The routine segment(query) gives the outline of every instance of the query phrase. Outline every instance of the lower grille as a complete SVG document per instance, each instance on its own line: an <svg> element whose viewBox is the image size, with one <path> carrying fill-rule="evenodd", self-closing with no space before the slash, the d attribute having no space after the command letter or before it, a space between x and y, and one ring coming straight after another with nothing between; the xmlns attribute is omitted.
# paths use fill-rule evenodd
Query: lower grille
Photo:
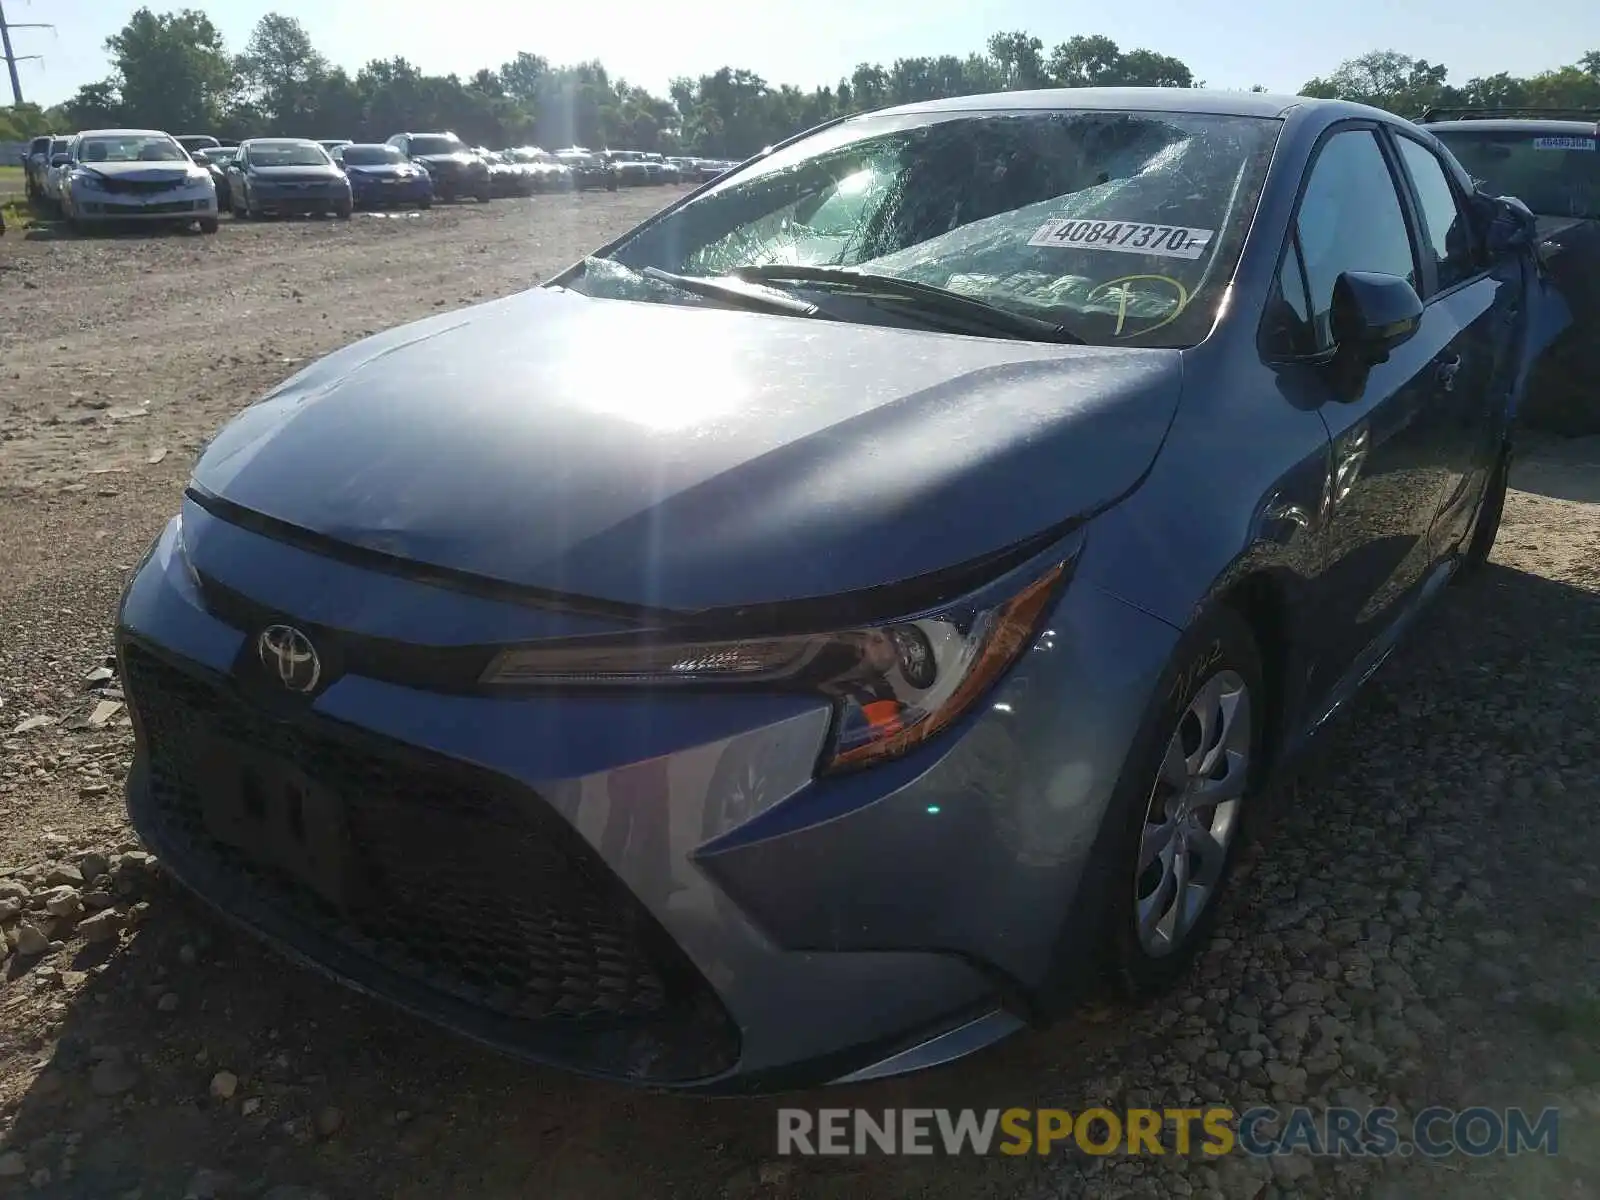
<svg viewBox="0 0 1600 1200"><path fill-rule="evenodd" d="M249 899L390 973L449 1000L546 1032L589 1033L615 1047L618 1031L654 1030L691 1040L680 1048L650 1047L650 1071L637 1068L639 1038L629 1040L629 1061L617 1073L694 1078L720 1073L737 1058L737 1035L703 978L576 832L536 796L500 776L394 743L384 742L311 717L279 719L224 684L179 670L135 644L122 647L128 695L138 718L149 778L148 813L181 875L186 862L247 892ZM339 800L346 886L335 896L216 836L207 817L206 798L217 745L239 748L240 762L257 754L288 764ZM577 1063L605 1071L611 1063Z"/></svg>
<svg viewBox="0 0 1600 1200"><path fill-rule="evenodd" d="M113 215L163 215L189 213L196 210L196 201L176 201L145 204L136 204L112 202L103 204L97 207L105 213Z"/></svg>

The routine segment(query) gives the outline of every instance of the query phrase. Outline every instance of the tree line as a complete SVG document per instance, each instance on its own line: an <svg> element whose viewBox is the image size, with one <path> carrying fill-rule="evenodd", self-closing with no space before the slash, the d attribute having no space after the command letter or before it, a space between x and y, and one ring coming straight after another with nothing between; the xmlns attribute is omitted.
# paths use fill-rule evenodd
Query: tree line
<svg viewBox="0 0 1600 1200"><path fill-rule="evenodd" d="M236 138L274 134L380 140L398 131L452 129L471 144L614 147L741 158L803 129L837 117L890 105L968 94L1046 87L1131 85L1204 87L1180 58L1148 49L1124 50L1104 35L1077 35L1047 50L1042 40L1024 32L995 33L981 52L859 64L849 76L808 90L770 83L751 71L730 66L697 78L675 78L664 97L610 74L600 61L558 66L529 51L470 77L429 75L403 58L372 61L352 75L321 56L298 20L273 12L260 19L240 54L230 53L216 25L198 9L159 13L143 7L106 44L113 72L50 110L31 105L0 108L0 140L20 140L43 133L122 124ZM1391 51L1373 51L1303 85L1302 94L1360 100L1414 118L1428 105L1474 104L1600 107L1599 49L1566 66L1525 78L1503 73L1450 86L1447 67Z"/></svg>

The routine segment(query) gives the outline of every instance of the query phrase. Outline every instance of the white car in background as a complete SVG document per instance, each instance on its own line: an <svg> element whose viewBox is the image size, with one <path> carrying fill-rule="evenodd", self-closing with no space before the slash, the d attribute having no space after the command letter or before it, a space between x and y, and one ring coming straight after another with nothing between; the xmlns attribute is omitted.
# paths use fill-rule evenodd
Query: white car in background
<svg viewBox="0 0 1600 1200"><path fill-rule="evenodd" d="M219 225L215 187L209 171L195 163L176 140L161 130L102 129L79 132L72 140L63 178L58 186L63 215L72 229L125 221L198 224L203 233L216 233Z"/></svg>

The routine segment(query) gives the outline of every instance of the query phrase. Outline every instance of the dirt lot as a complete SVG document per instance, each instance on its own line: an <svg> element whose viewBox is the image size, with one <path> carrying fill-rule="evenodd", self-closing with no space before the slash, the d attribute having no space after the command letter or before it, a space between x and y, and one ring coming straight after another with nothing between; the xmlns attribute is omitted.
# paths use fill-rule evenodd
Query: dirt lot
<svg viewBox="0 0 1600 1200"><path fill-rule="evenodd" d="M108 618L125 575L172 508L193 454L218 423L297 365L372 330L520 288L550 274L665 200L653 192L545 198L438 210L421 218L231 225L215 237L4 238L0 252L0 928L0 1196L340 1198L344 1197L747 1198L1340 1195L1565 1198L1600 1196L1600 702L1600 445L1576 443L1538 447L1522 465L1493 569L1451 595L1338 724L1323 761L1294 790L1282 830L1251 859L1216 943L1185 990L1139 1013L1100 1009L933 1076L789 1101L812 1106L1184 1106L1276 1102L1561 1106L1560 1155L1476 1162L1126 1159L773 1161L774 1102L696 1102L634 1093L504 1063L278 962L199 913L137 852L117 797L131 743L114 680L92 680L108 647ZM19 945L25 922L45 944Z"/></svg>

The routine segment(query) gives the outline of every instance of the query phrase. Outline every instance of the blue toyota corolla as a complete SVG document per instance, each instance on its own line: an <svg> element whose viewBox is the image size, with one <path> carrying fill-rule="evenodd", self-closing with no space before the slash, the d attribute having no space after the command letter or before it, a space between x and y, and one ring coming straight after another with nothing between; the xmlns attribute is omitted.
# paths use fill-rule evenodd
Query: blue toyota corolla
<svg viewBox="0 0 1600 1200"><path fill-rule="evenodd" d="M350 183L354 204L359 208L376 208L400 205L430 208L433 200L432 179L426 170L409 162L398 148L384 144L349 144L337 151L337 158Z"/></svg>
<svg viewBox="0 0 1600 1200"><path fill-rule="evenodd" d="M1146 995L1174 981L1203 941L1263 792L1448 581L1489 554L1506 486L1509 410L1537 344L1538 281L1525 209L1486 197L1425 131L1364 106L1262 95L1137 89L1040 92L951 100L854 117L785 143L703 187L541 288L369 337L299 372L221 430L123 598L117 642L138 741L127 797L136 826L184 884L289 955L464 1034L528 1059L649 1085L727 1092L882 1077L948 1060L1059 1013L1096 977ZM700 363L694 381L663 392L660 361Z"/></svg>

